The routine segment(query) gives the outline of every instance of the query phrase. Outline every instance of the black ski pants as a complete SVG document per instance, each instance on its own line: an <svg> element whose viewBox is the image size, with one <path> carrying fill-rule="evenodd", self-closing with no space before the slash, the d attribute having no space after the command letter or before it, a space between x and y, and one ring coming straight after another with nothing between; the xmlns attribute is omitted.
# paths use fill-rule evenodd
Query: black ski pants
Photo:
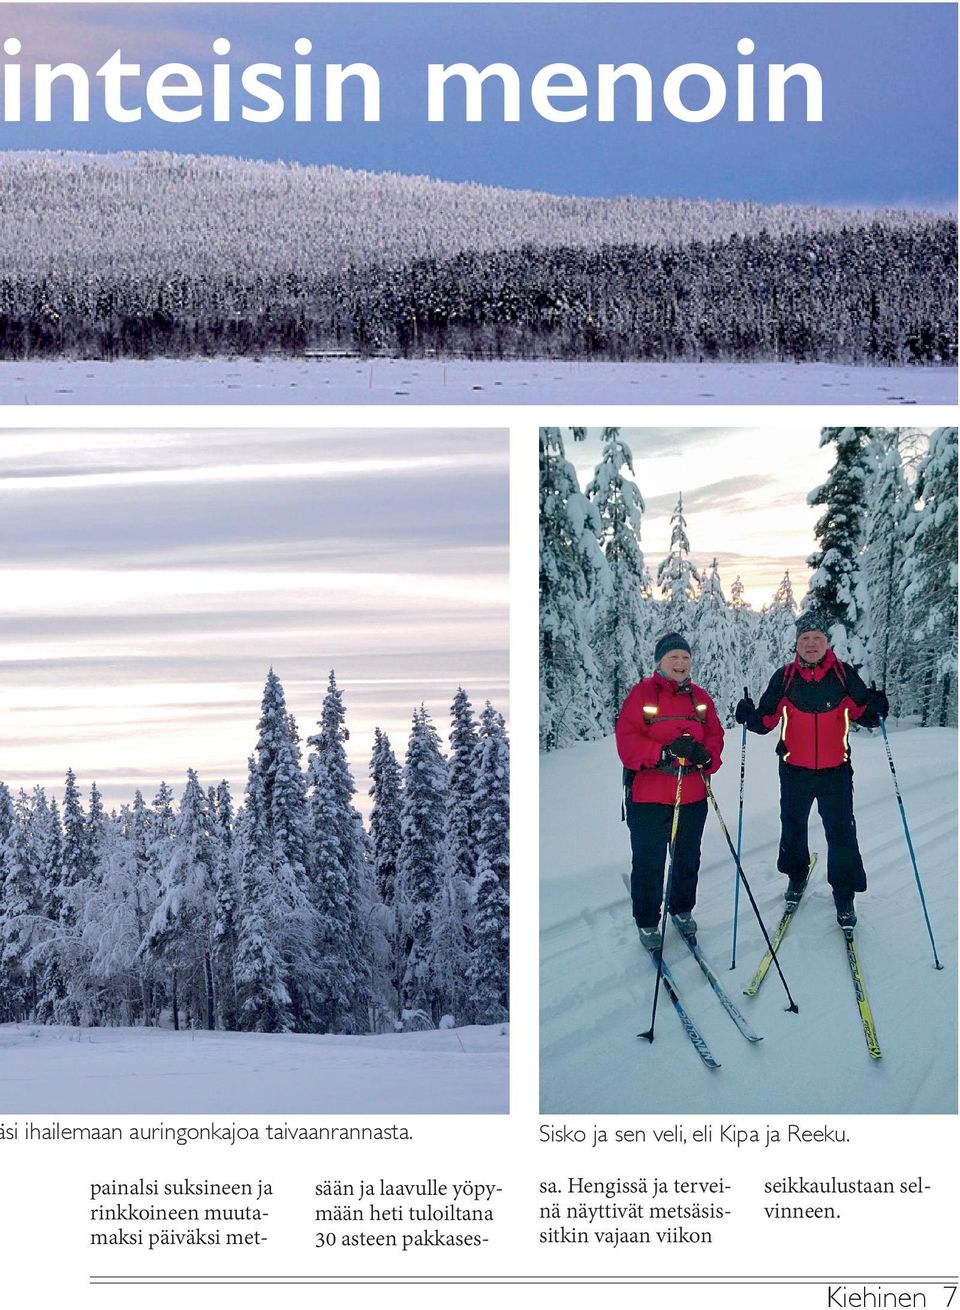
<svg viewBox="0 0 960 1310"><path fill-rule="evenodd" d="M789 877L803 877L809 865L808 820L815 799L823 824L828 848L827 880L839 899L852 899L855 892L866 890L866 877L858 843L853 808L853 771L849 763L832 769L812 770L789 765L780 760L780 795L781 837L777 869Z"/></svg>
<svg viewBox="0 0 960 1310"><path fill-rule="evenodd" d="M655 927L659 922L663 890L665 859L669 845L674 806L670 805L629 801L625 808L631 840L632 857L631 890L634 917L639 928ZM706 798L699 801L680 805L669 909L671 913L691 912L695 904L700 860L701 840L707 812Z"/></svg>

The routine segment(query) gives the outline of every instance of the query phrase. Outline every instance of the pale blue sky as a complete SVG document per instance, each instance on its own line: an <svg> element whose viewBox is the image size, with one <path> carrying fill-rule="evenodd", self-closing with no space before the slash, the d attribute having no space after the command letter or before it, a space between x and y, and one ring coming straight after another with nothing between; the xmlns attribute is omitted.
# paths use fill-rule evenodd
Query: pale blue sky
<svg viewBox="0 0 960 1310"><path fill-rule="evenodd" d="M587 195L629 194L875 205L955 206L956 195L956 7L951 4L667 4L441 5L348 3L336 5L0 5L3 33L22 39L21 64L73 59L92 70L118 47L147 70L171 59L189 62L209 78L212 39L227 35L237 65L265 59L292 68L294 39L310 36L315 64L364 60L379 70L383 93L383 122L232 124L111 124L100 113L88 124L3 124L6 148L155 149L301 160ZM653 122L548 124L534 116L527 96L520 124L426 123L425 65L457 61L512 63L526 88L534 71L550 61L574 62L592 81L598 62L639 62L650 68L656 86L678 64L701 61L719 69L731 90L727 108L711 123L693 124L672 120L658 102ZM755 42L754 66L805 61L818 66L824 81L824 122L738 123L731 108L738 61L736 42L745 35Z"/></svg>
<svg viewBox="0 0 960 1310"><path fill-rule="evenodd" d="M137 785L151 798L162 777L177 789L189 765L208 783L225 776L242 790L266 672L273 664L304 738L315 728L330 667L335 668L348 710L349 750L364 808L374 725L382 726L402 754L413 707L424 700L445 740L449 703L461 682L479 710L487 697L507 713L507 436L498 431L41 431L6 432L0 447L0 734L4 781L12 787L46 785L59 793L69 765L87 787L94 778L111 802L131 799Z"/></svg>

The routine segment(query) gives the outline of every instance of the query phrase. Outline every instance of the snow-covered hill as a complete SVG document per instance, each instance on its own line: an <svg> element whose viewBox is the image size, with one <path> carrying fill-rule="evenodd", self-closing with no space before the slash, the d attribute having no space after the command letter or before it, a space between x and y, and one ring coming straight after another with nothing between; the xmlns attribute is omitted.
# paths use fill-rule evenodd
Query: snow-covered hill
<svg viewBox="0 0 960 1310"><path fill-rule="evenodd" d="M956 885L956 732L951 729L911 729L891 734L891 742L943 971L935 971L881 734L856 733L853 743L855 809L870 889L859 898L857 940L883 1055L878 1063L868 1058L843 944L825 877L826 847L817 817L811 818L811 848L821 853L814 879L780 952L781 962L800 1014L788 1014L782 985L772 969L755 1000L741 995L765 948L755 917L742 894L736 970L730 971L734 868L716 818L707 814L697 913L700 944L735 1002L765 1040L751 1046L725 1015L691 956L670 927L665 954L689 1009L723 1068L712 1072L702 1065L662 993L652 1046L635 1035L649 1026L655 974L638 942L621 876L629 870L629 837L620 819L619 766L612 737L542 757L541 782L541 1110L545 1113L659 1112L748 1113L948 1113L956 1110ZM768 929L774 929L782 909L783 877L775 871L779 828L777 774L772 737L748 740L743 862ZM715 779L715 795L735 840L741 734L727 733L724 766Z"/></svg>
<svg viewBox="0 0 960 1310"><path fill-rule="evenodd" d="M919 214L901 210L857 211L817 207L625 196L605 199L555 195L469 183L442 182L427 177L161 152L136 152L108 155L52 152L4 152L0 157L0 254L22 276L70 267L112 277L162 275L174 279L169 293L175 301L178 283L196 270L207 276L325 271L359 263L512 249L525 244L595 248L608 244L677 244L691 240L716 241L737 234L837 231L877 217L895 228L915 223Z"/></svg>
<svg viewBox="0 0 960 1310"><path fill-rule="evenodd" d="M382 1114L505 1113L508 1107L508 1029L502 1025L359 1037L215 1032L133 1028L74 1029L54 1026L0 1024L0 1113L153 1114Z"/></svg>

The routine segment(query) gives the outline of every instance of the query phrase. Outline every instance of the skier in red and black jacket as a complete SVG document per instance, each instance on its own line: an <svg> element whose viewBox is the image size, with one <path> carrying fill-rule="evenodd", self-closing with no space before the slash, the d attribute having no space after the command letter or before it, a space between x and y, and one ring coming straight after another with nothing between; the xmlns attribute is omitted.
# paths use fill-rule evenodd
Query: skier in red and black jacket
<svg viewBox="0 0 960 1310"><path fill-rule="evenodd" d="M885 693L866 687L856 669L840 661L830 646L826 621L812 611L797 618L796 657L774 673L757 707L748 696L736 706L735 720L759 735L780 729L779 756L781 837L777 868L789 878L785 900L796 905L804 889L809 867L808 818L815 799L823 823L828 849L827 874L841 927L855 926L854 895L866 889L866 876L858 844L853 807L853 772L850 760L849 736L851 723L874 729L889 710Z"/></svg>
<svg viewBox="0 0 960 1310"><path fill-rule="evenodd" d="M683 935L695 937L696 924L691 915L696 899L702 833L707 813L706 790L701 772L714 773L720 766L724 733L710 695L690 681L691 651L681 634L667 633L658 640L655 651L656 671L634 686L624 702L616 723L617 746L627 780L626 816L631 838L632 860L631 889L634 916L643 944L652 951L660 947L659 925L665 858L670 838L679 767L683 764L679 818L674 857L669 909Z"/></svg>

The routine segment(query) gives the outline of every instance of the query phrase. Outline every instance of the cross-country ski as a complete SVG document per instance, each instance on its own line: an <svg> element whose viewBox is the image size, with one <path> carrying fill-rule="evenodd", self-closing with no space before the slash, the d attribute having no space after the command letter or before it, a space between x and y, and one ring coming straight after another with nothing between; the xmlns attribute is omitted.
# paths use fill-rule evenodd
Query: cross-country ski
<svg viewBox="0 0 960 1310"><path fill-rule="evenodd" d="M773 939L773 951L777 952L794 917L799 909L806 884L813 872L818 855L813 852L808 868L807 878L804 885L795 898L785 902L785 907ZM752 979L744 989L744 995L755 996L763 982L773 961L773 953L768 949L763 956Z"/></svg>
<svg viewBox="0 0 960 1310"><path fill-rule="evenodd" d="M854 986L858 1009L869 1054L874 1059L881 1059L882 1053L880 1049L873 1017L857 952L852 928L843 931L847 958Z"/></svg>
<svg viewBox="0 0 960 1310"><path fill-rule="evenodd" d="M659 967L661 972L660 981L674 1008L691 1043L705 1065L715 1070L721 1066L712 1054L705 1040L693 1022L677 990L671 971L663 960L658 958L657 952L649 952L645 951L649 956L655 970ZM641 1033L637 1036L646 1037L647 1033Z"/></svg>

